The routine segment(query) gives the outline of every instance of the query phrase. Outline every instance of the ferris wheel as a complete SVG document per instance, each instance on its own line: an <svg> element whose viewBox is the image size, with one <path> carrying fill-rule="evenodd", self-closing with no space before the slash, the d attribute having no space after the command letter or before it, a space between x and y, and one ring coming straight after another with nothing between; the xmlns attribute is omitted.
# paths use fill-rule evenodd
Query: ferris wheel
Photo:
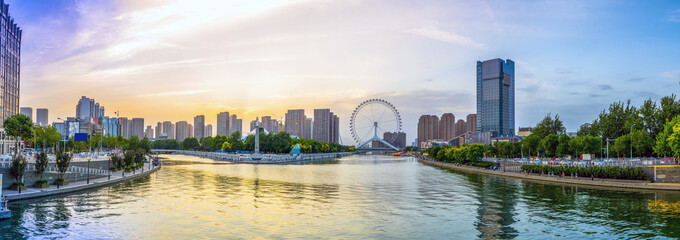
<svg viewBox="0 0 680 240"><path fill-rule="evenodd" d="M352 136L358 145L357 148L363 147L374 140L380 141L387 146L398 151L398 149L385 141L392 142L396 139L397 134L393 134L387 139L382 138L385 132L391 132L396 133L401 132L402 128L401 116L396 108L390 103L381 99L369 99L359 104L352 113L350 120L350 129Z"/></svg>

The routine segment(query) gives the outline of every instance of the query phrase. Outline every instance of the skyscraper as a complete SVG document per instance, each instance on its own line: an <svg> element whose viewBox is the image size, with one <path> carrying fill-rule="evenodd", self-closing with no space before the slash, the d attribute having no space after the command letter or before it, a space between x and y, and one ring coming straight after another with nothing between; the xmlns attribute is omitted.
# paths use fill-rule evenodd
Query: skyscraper
<svg viewBox="0 0 680 240"><path fill-rule="evenodd" d="M157 124L155 128L155 139L160 139L163 127L162 122L157 122ZM167 138L167 135L166 136Z"/></svg>
<svg viewBox="0 0 680 240"><path fill-rule="evenodd" d="M441 139L447 141L457 136L456 134L456 130L455 115L451 113L446 113L444 114L443 114L439 122L439 139Z"/></svg>
<svg viewBox="0 0 680 240"><path fill-rule="evenodd" d="M162 125L162 131L161 136L165 135L167 138L168 139L176 139L175 136L175 127L173 123L169 121L164 121Z"/></svg>
<svg viewBox="0 0 680 240"><path fill-rule="evenodd" d="M465 120L461 119L460 119L456 122L455 126L456 124L455 132L455 136L459 136L465 134L466 130L467 130L467 126ZM447 141L451 139L446 139Z"/></svg>
<svg viewBox="0 0 680 240"><path fill-rule="evenodd" d="M216 131L216 135L220 135L229 136L230 132L230 117L229 112L222 112L218 114L217 115Z"/></svg>
<svg viewBox="0 0 680 240"><path fill-rule="evenodd" d="M429 141L429 140L438 139L439 128L438 126L439 122L439 118L435 115L423 115L419 118L418 127L418 147L422 147L422 143Z"/></svg>
<svg viewBox="0 0 680 240"><path fill-rule="evenodd" d="M130 131L127 117L120 117L119 119L118 117L119 125L119 136L121 136L124 138L129 138L130 136Z"/></svg>
<svg viewBox="0 0 680 240"><path fill-rule="evenodd" d="M301 136L305 139L311 139L312 137L312 125L313 121L311 118L307 118L304 123L304 127L303 136Z"/></svg>
<svg viewBox="0 0 680 240"><path fill-rule="evenodd" d="M200 140L201 138L205 137L205 132L204 134L205 128L205 116L203 115L199 115L195 117L194 118L194 137Z"/></svg>
<svg viewBox="0 0 680 240"><path fill-rule="evenodd" d="M337 116L332 112L328 109L314 109L313 129L311 131L313 134L312 138L318 141L323 142L331 143L332 142L338 142L337 136L338 138L337 128L339 125Z"/></svg>
<svg viewBox="0 0 680 240"><path fill-rule="evenodd" d="M233 134L232 133L237 131L243 134L242 125L242 119L238 119L236 114L233 115L231 115L230 122L230 130L228 134L229 135Z"/></svg>
<svg viewBox="0 0 680 240"><path fill-rule="evenodd" d="M82 96L78 103L76 107L76 119L87 122L92 122L94 118L98 118L101 116L105 116L105 108L98 103L96 103L94 99L89 98Z"/></svg>
<svg viewBox="0 0 680 240"><path fill-rule="evenodd" d="M493 138L502 135L514 134L515 106L515 98L514 94L515 84L515 79L514 62L510 60L493 59L482 62L477 61L477 132L490 132Z"/></svg>
<svg viewBox="0 0 680 240"><path fill-rule="evenodd" d="M475 114L468 114L466 120L467 133L468 132L476 132L477 130L477 126L476 128L477 122L477 115Z"/></svg>
<svg viewBox="0 0 680 240"><path fill-rule="evenodd" d="M130 133L131 137L135 136L139 138L140 139L144 138L145 134L144 133L144 126L145 128L144 122L144 118L132 118L131 121L131 126Z"/></svg>
<svg viewBox="0 0 680 240"><path fill-rule="evenodd" d="M22 114L29 117L29 120L30 118L32 122L33 120L33 109L30 107L21 107L20 110L20 114Z"/></svg>
<svg viewBox="0 0 680 240"><path fill-rule="evenodd" d="M205 127L205 132L204 130L205 137L212 137L212 126L211 124L207 124Z"/></svg>
<svg viewBox="0 0 680 240"><path fill-rule="evenodd" d="M0 69L2 69L2 74L0 74L0 78L2 78L2 86L0 89L0 95L2 110L2 120L0 124L8 117L12 116L19 113L20 79L21 41L22 35L22 31L17 25L9 14L9 6L2 1L0 5L2 18L0 18L2 22L0 30L1 34L1 46L2 58L0 58Z"/></svg>
<svg viewBox="0 0 680 240"><path fill-rule="evenodd" d="M154 137L154 130L152 126L153 125L148 125L146 128L145 133L145 137L149 139L153 139Z"/></svg>
<svg viewBox="0 0 680 240"><path fill-rule="evenodd" d="M187 121L180 121L175 123L176 134L176 138L174 138L178 141L182 141L187 138L189 137L188 125L189 125Z"/></svg>
<svg viewBox="0 0 680 240"><path fill-rule="evenodd" d="M403 132L384 132L383 135L383 140L389 143L393 146L398 148L402 148L406 147L406 134ZM380 143L381 146L385 147L387 146L382 146L385 144Z"/></svg>
<svg viewBox="0 0 680 240"><path fill-rule="evenodd" d="M297 109L293 110L288 110L285 116L285 131L292 135L297 136L304 139L304 131L305 127L304 126L307 118L304 113L304 109Z"/></svg>
<svg viewBox="0 0 680 240"><path fill-rule="evenodd" d="M47 126L48 124L48 109L44 108L39 108L37 109L36 110L36 121L37 125L42 126Z"/></svg>
<svg viewBox="0 0 680 240"><path fill-rule="evenodd" d="M186 136L190 138L196 137L194 135L194 126L192 124L188 124L187 127L187 134Z"/></svg>

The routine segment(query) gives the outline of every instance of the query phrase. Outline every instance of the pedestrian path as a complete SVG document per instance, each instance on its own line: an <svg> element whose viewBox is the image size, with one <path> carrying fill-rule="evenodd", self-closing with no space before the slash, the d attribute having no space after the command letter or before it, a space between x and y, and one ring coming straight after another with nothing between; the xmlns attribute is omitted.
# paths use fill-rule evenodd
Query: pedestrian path
<svg viewBox="0 0 680 240"><path fill-rule="evenodd" d="M42 197L79 191L108 185L126 181L146 176L160 169L160 165L154 167L148 163L141 169L137 170L134 172L126 172L122 171L112 172L110 179L107 175L101 176L102 175L93 176L97 178L91 177L88 184L86 177L80 178L76 181L72 182L65 186L60 186L52 185L48 188L36 188L28 185L26 190L22 190L21 193L15 190L3 189L2 193L5 195L8 201L13 201L34 198Z"/></svg>

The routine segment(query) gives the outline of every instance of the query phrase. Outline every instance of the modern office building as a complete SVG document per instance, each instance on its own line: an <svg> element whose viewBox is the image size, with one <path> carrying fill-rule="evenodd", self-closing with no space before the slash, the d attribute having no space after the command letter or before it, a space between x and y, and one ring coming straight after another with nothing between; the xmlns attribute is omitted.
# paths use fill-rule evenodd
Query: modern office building
<svg viewBox="0 0 680 240"><path fill-rule="evenodd" d="M39 126L47 126L48 124L48 109L44 108L40 108L36 109L36 124Z"/></svg>
<svg viewBox="0 0 680 240"><path fill-rule="evenodd" d="M119 120L116 118L110 118L106 116L103 116L98 119L99 124L101 128L101 131L102 135L106 136L110 136L117 137L119 133Z"/></svg>
<svg viewBox="0 0 680 240"><path fill-rule="evenodd" d="M195 117L194 118L194 127L193 125L194 131L194 136L198 139L200 140L201 138L205 137L205 132L204 134L205 128L205 116L203 115L199 115Z"/></svg>
<svg viewBox="0 0 680 240"><path fill-rule="evenodd" d="M207 124L204 131L205 137L212 137L212 128L213 128L211 124Z"/></svg>
<svg viewBox="0 0 680 240"><path fill-rule="evenodd" d="M20 110L20 114L27 116L33 121L33 109L30 107L21 107Z"/></svg>
<svg viewBox="0 0 680 240"><path fill-rule="evenodd" d="M2 116L0 123L1 125L6 118L19 113L20 87L21 45L22 31L17 25L9 13L9 6L2 1L0 5L2 17L0 19L2 22L0 30L1 34L1 46L2 57L0 58L1 72L0 77L2 80L2 87L0 87L0 93ZM5 153L6 148L1 151ZM3 144L3 147L8 144Z"/></svg>
<svg viewBox="0 0 680 240"><path fill-rule="evenodd" d="M468 114L466 118L467 131L465 132L476 132L477 130L476 123L477 125L477 115L475 114Z"/></svg>
<svg viewBox="0 0 680 240"><path fill-rule="evenodd" d="M482 61L477 61L477 132L490 132L493 138L502 135L514 135L515 107L515 79L514 62L510 60L494 59Z"/></svg>
<svg viewBox="0 0 680 240"><path fill-rule="evenodd" d="M176 138L175 139L180 142L189 137L189 131L188 127L189 125L187 121L180 121L175 123L176 134Z"/></svg>
<svg viewBox="0 0 680 240"><path fill-rule="evenodd" d="M145 137L149 139L154 139L154 130L152 126L153 125L148 125L146 128L145 133Z"/></svg>
<svg viewBox="0 0 680 240"><path fill-rule="evenodd" d="M131 137L135 136L139 138L140 139L144 138L145 135L144 130L145 125L144 122L144 118L132 118L131 121L131 128L130 133Z"/></svg>
<svg viewBox="0 0 680 240"><path fill-rule="evenodd" d="M423 115L419 118L418 127L418 147L423 148L423 143L426 143L431 140L438 139L439 129L439 118L435 115Z"/></svg>
<svg viewBox="0 0 680 240"><path fill-rule="evenodd" d="M78 103L76 107L76 118L81 121L92 122L94 118L98 118L101 116L105 116L105 108L98 103L96 103L94 99L89 98L82 96Z"/></svg>
<svg viewBox="0 0 680 240"><path fill-rule="evenodd" d="M448 141L456 136L456 129L457 125L456 124L455 115L451 113L446 113L441 116L441 118L439 121L439 137L437 138Z"/></svg>
<svg viewBox="0 0 680 240"><path fill-rule="evenodd" d="M305 133L305 123L307 118L304 113L304 109L295 109L293 110L288 110L285 116L285 131L289 133L294 136L297 136L304 139Z"/></svg>
<svg viewBox="0 0 680 240"><path fill-rule="evenodd" d="M229 112L221 112L217 114L216 131L216 135L218 135L229 136L230 132L230 117Z"/></svg>

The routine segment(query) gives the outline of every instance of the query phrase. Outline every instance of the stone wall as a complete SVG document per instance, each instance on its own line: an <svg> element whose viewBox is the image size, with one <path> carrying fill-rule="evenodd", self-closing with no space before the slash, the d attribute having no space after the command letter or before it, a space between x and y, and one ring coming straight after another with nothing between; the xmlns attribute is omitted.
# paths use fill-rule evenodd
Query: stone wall
<svg viewBox="0 0 680 240"><path fill-rule="evenodd" d="M650 166L645 168L645 172L648 177L657 183L680 183L680 165L674 165L672 166Z"/></svg>

